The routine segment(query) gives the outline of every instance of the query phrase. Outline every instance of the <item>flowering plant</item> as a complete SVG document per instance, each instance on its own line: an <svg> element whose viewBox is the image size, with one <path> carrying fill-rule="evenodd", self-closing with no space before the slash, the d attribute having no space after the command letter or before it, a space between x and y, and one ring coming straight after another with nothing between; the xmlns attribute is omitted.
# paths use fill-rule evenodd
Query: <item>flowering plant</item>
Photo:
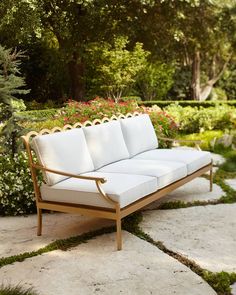
<svg viewBox="0 0 236 295"><path fill-rule="evenodd" d="M12 157L7 154L0 154L0 215L11 215L26 214L35 212L36 210L34 198L33 184L32 181L27 157L25 152L20 152Z"/></svg>
<svg viewBox="0 0 236 295"><path fill-rule="evenodd" d="M109 99L105 99L98 97L87 102L80 102L69 100L66 106L58 111L57 117L62 118L63 122L66 123L73 124L77 122L84 122L88 120L101 119L105 117L110 117L113 115L125 114L129 112L133 112L139 109L139 108L136 102L131 101L115 103L113 99L107 98Z"/></svg>
<svg viewBox="0 0 236 295"><path fill-rule="evenodd" d="M66 124L73 124L77 122L81 122L82 123L88 120L101 119L105 117L110 117L113 115L117 115L131 113L135 112L145 113L149 114L153 124L156 132L158 136L175 137L178 127L171 116L165 112L163 112L158 106L148 107L138 106L137 102L133 101L121 101L117 103L110 99L104 99L97 97L91 101L85 102L78 102L71 100L69 100L66 107L61 109L56 116L57 117Z"/></svg>

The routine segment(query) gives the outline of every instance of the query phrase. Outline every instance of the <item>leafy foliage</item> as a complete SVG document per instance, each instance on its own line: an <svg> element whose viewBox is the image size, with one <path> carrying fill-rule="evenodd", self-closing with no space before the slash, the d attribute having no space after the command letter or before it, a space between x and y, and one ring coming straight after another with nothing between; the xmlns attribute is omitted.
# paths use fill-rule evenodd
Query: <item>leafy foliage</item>
<svg viewBox="0 0 236 295"><path fill-rule="evenodd" d="M200 107L205 108L212 107L225 106L229 106L236 107L236 100L218 101L205 101L201 102L199 101L183 100L179 100L181 101L176 101L176 105L177 104L182 107L184 107L188 106L200 108ZM172 100L167 100L163 101L157 100L153 100L155 101L141 101L143 102L138 101L139 104L142 105L152 107L150 106L156 105L162 108L164 108L174 103L174 101Z"/></svg>
<svg viewBox="0 0 236 295"><path fill-rule="evenodd" d="M165 98L173 83L174 66L170 65L156 61L158 62L151 62L147 63L145 67L139 73L136 81L137 87L140 94L144 100L161 100Z"/></svg>
<svg viewBox="0 0 236 295"><path fill-rule="evenodd" d="M236 125L236 109L226 105L222 105L214 108L215 107L204 108L200 107L199 109L196 107L182 107L177 104L172 104L165 108L166 112L173 116L178 124L180 130L186 133L202 132L206 130L215 130L234 129Z"/></svg>
<svg viewBox="0 0 236 295"><path fill-rule="evenodd" d="M125 90L133 84L138 73L144 68L146 60L148 53L142 47L142 43L136 43L132 51L127 49L128 43L128 39L125 37L119 37L114 40L114 45L110 44L111 43L95 44L91 45L89 52L92 63L96 65L95 71L94 73L93 82L96 86L96 88L101 88L106 97L112 97L116 102L120 99Z"/></svg>
<svg viewBox="0 0 236 295"><path fill-rule="evenodd" d="M7 154L0 154L0 215L10 215L27 214L35 212L36 208L35 207L33 185L30 173L27 156L25 152L21 152L16 154L15 154L13 158Z"/></svg>
<svg viewBox="0 0 236 295"><path fill-rule="evenodd" d="M0 120L4 122L5 120L5 124L0 135L0 136L4 136L4 145L9 147L13 155L16 151L16 136L20 129L17 123L17 118L15 115L16 108L17 109L23 108L22 107L21 101L18 101L18 107L16 94L25 94L29 92L29 91L21 88L25 86L24 79L20 75L19 67L21 63L19 59L23 57L23 53L20 51L6 49L0 45L0 104L1 109L0 116ZM14 104L13 101L16 101Z"/></svg>

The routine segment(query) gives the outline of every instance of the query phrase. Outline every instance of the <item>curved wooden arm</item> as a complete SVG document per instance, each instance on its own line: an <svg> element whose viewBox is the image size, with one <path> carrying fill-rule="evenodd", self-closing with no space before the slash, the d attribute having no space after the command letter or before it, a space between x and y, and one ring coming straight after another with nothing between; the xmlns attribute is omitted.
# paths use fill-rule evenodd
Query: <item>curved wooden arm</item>
<svg viewBox="0 0 236 295"><path fill-rule="evenodd" d="M33 163L32 166L33 167L36 169L37 169L53 173L61 175L79 179L90 180L91 182L91 180L96 182L97 189L104 199L114 206L117 206L118 203L110 198L104 191L101 187L101 183L102 184L106 183L107 180L105 178L99 177L87 176L77 175L69 173L63 171L59 171L48 168L45 167L38 164Z"/></svg>
<svg viewBox="0 0 236 295"><path fill-rule="evenodd" d="M158 137L160 140L179 143L185 143L183 142L190 143L194 143L197 149L200 150L201 150L200 146L199 146L202 142L202 140L196 140L180 139L175 139L162 137Z"/></svg>
<svg viewBox="0 0 236 295"><path fill-rule="evenodd" d="M33 162L32 166L37 169L40 170L41 170L61 175L75 178L87 180L91 180L99 182L102 184L106 182L106 179L101 177L86 176L78 175L73 174L62 171L55 170L48 168L45 167L38 164L34 164Z"/></svg>

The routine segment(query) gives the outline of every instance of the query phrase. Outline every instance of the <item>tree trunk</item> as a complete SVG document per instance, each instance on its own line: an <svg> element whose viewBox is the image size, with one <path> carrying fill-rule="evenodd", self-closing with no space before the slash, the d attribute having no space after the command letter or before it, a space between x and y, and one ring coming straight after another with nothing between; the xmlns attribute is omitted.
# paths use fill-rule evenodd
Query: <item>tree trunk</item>
<svg viewBox="0 0 236 295"><path fill-rule="evenodd" d="M207 99L211 92L215 84L221 77L225 71L231 58L231 54L227 60L226 60L221 69L218 74L217 72L216 74L216 62L214 57L213 59L211 73L211 77L207 82L206 84L201 87L200 97L200 101L204 101Z"/></svg>
<svg viewBox="0 0 236 295"><path fill-rule="evenodd" d="M198 51L196 51L194 55L192 66L192 83L191 81L192 96L194 100L200 100L200 94L201 90L200 83L200 61L201 63L200 56L200 52Z"/></svg>
<svg viewBox="0 0 236 295"><path fill-rule="evenodd" d="M68 67L70 80L70 92L73 100L82 101L84 100L85 91L84 78L84 65L83 61L80 61L76 53L73 54L73 59L68 63Z"/></svg>
<svg viewBox="0 0 236 295"><path fill-rule="evenodd" d="M213 83L210 81L202 87L200 95L200 101L205 101L211 93L212 89L213 89L214 83Z"/></svg>

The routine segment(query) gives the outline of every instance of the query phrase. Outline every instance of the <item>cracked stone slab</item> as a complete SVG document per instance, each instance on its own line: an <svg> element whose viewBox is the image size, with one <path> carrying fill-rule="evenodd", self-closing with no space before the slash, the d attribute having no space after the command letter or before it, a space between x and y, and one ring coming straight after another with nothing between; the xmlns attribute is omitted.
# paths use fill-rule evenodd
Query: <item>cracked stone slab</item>
<svg viewBox="0 0 236 295"><path fill-rule="evenodd" d="M156 241L161 241L167 248L184 256L194 261L203 268L215 272L225 271L232 272L236 272L236 257L235 253L236 247L236 204L222 204L213 206L212 205L173 210L167 210L145 211L143 214L144 217L141 226L142 230L149 235Z"/></svg>
<svg viewBox="0 0 236 295"><path fill-rule="evenodd" d="M226 184L228 184L232 189L236 190L236 178L232 179L229 179L225 180Z"/></svg>
<svg viewBox="0 0 236 295"><path fill-rule="evenodd" d="M120 294L131 295L145 295L149 294L160 295L203 295L216 295L215 291L201 278L179 262L161 251L156 247L126 232L123 232L124 246L122 251L115 251L115 234L103 235L78 246L70 250L65 252L58 250L6 266L0 269L0 283L15 285L19 283L27 288L32 287L42 295L63 295L67 294L74 295L89 295L94 294L101 295L116 295Z"/></svg>
<svg viewBox="0 0 236 295"><path fill-rule="evenodd" d="M37 224L37 216L35 215L12 217L0 217L0 257L6 257L14 255L37 250L58 239L61 239L82 234L82 233L97 229L114 224L113 222L108 220L95 218L90 218L75 214L54 213L52 214L43 214L43 227L42 236L36 236Z"/></svg>
<svg viewBox="0 0 236 295"><path fill-rule="evenodd" d="M175 190L159 200L156 201L144 208L150 210L156 209L162 204L168 202L181 201L185 203L197 201L211 201L219 199L223 196L225 196L225 194L221 187L215 184L213 184L213 190L211 193L209 190L209 180L206 179L201 177L198 177Z"/></svg>

